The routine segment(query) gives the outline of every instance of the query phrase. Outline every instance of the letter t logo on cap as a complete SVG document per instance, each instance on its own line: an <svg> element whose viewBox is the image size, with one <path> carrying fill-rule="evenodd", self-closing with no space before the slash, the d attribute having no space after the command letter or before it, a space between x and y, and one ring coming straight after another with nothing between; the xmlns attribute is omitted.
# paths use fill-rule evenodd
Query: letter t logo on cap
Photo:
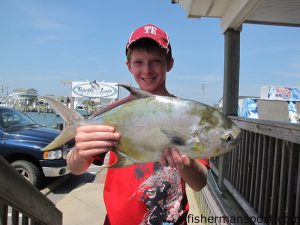
<svg viewBox="0 0 300 225"><path fill-rule="evenodd" d="M146 26L144 27L145 33L150 33L156 35L156 27L150 26Z"/></svg>

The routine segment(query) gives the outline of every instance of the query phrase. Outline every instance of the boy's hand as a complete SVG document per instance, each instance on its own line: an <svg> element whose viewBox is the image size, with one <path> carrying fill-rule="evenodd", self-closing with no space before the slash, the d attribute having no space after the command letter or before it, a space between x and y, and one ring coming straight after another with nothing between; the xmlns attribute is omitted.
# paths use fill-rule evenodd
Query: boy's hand
<svg viewBox="0 0 300 225"><path fill-rule="evenodd" d="M170 166L170 167L178 169L178 171L182 179L195 191L199 191L206 185L207 181L207 167L201 163L197 162L198 161L194 159L190 159L187 155L181 155L177 148L166 148L160 158L160 163L165 166Z"/></svg>
<svg viewBox="0 0 300 225"><path fill-rule="evenodd" d="M178 150L179 149L173 148L166 148L160 158L160 163L165 166L169 166L173 168L178 168L176 169L181 170L186 166L190 166L191 164L191 159L185 155L181 155Z"/></svg>
<svg viewBox="0 0 300 225"><path fill-rule="evenodd" d="M76 131L75 141L76 141L75 147L76 155L79 160L91 160L96 155L107 152L108 150L117 145L120 138L120 134L115 132L114 128L110 126L100 125L88 125L86 126L78 127Z"/></svg>

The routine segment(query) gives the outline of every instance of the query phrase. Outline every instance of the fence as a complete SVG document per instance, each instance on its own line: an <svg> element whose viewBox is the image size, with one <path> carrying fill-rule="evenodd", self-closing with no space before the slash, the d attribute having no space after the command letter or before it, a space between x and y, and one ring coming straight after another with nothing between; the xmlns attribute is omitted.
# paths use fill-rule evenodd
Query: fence
<svg viewBox="0 0 300 225"><path fill-rule="evenodd" d="M0 156L0 225L29 225L27 224L36 225L62 225L62 214L48 198L41 193L38 189L33 186L27 181L13 168Z"/></svg>
<svg viewBox="0 0 300 225"><path fill-rule="evenodd" d="M236 117L231 117L242 130L242 139L240 144L237 149L226 155L226 166L227 170L223 172L225 186L228 190L232 194L249 216L255 217L254 223L259 224L265 223L266 224L300 224L300 125L294 124L248 119ZM213 169L218 175L218 158L212 160Z"/></svg>

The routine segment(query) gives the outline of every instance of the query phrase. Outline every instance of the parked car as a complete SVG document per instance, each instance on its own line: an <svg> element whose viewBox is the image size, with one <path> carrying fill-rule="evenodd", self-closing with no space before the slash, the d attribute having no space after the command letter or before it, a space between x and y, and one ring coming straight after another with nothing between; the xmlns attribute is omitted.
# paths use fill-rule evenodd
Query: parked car
<svg viewBox="0 0 300 225"><path fill-rule="evenodd" d="M88 112L83 105L78 105L75 107L75 111L76 111L80 114L86 118L90 115L89 114Z"/></svg>
<svg viewBox="0 0 300 225"><path fill-rule="evenodd" d="M71 147L72 143L50 151L41 151L46 146L59 135L60 131L56 129L41 126L21 112L15 109L7 107L0 107L0 155L4 158L27 180L34 185L38 187L42 184L45 177L55 177L65 175L69 172L66 165L66 155L69 148Z"/></svg>

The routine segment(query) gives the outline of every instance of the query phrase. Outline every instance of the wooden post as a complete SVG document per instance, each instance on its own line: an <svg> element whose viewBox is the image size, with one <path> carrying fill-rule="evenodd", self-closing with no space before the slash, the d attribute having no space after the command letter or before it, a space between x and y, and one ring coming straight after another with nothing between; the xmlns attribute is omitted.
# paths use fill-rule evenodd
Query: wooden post
<svg viewBox="0 0 300 225"><path fill-rule="evenodd" d="M224 58L224 75L223 98L223 113L226 115L237 116L238 110L239 85L239 76L240 54L240 35L241 29L235 30L230 29L225 32L225 40L224 38L225 43ZM227 177L228 169L228 165L225 163L229 161L225 159L228 155L220 156L218 168L219 168L219 172L218 183L220 189L223 185L223 180L226 175Z"/></svg>

